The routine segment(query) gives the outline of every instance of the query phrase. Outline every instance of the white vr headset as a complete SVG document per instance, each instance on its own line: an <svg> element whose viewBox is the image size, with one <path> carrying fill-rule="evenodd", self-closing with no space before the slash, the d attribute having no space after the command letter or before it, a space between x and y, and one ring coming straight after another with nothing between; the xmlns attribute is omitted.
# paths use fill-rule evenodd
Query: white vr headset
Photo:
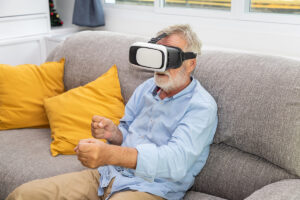
<svg viewBox="0 0 300 200"><path fill-rule="evenodd" d="M196 54L192 52L183 52L180 48L171 46L160 45L155 43L168 35L164 33L156 37L151 39L148 43L142 42L136 42L130 46L129 55L129 60L132 65L136 67L159 72L163 72L171 68L174 69L179 68L184 60L196 58Z"/></svg>

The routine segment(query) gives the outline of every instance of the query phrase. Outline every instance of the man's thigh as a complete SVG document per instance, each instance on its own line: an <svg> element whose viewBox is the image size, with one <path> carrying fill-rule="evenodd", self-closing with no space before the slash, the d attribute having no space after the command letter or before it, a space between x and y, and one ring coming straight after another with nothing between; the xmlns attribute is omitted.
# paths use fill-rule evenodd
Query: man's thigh
<svg viewBox="0 0 300 200"><path fill-rule="evenodd" d="M112 195L109 199L110 200L143 200L162 200L164 199L158 196L143 192L135 191L124 191L122 192L118 192Z"/></svg>
<svg viewBox="0 0 300 200"><path fill-rule="evenodd" d="M98 194L99 180L100 176L97 170L85 170L80 172L76 172L55 176L50 178L42 179L35 180L24 184L17 188L8 196L6 200L14 200L12 199L21 200L28 200L37 199L41 200L48 199L66 199L74 200L78 199L83 200L81 199L99 200Z"/></svg>

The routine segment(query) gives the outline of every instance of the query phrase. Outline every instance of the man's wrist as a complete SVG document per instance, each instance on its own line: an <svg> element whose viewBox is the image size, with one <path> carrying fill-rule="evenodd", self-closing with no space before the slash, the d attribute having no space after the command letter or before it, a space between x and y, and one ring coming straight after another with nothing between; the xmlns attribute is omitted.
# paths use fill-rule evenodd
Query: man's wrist
<svg viewBox="0 0 300 200"><path fill-rule="evenodd" d="M107 139L108 142L112 144L119 145L121 145L123 140L123 136L121 132L118 128L117 126L116 129L116 130L110 139Z"/></svg>
<svg viewBox="0 0 300 200"><path fill-rule="evenodd" d="M112 144L114 144L115 139L117 132L116 134L117 130L116 132L112 133L110 138L107 138L107 141Z"/></svg>

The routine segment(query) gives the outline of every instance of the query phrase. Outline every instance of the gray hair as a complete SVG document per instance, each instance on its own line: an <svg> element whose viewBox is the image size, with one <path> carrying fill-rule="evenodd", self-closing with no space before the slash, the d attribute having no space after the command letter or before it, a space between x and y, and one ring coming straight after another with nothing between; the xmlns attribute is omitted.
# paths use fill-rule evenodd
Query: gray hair
<svg viewBox="0 0 300 200"><path fill-rule="evenodd" d="M170 26L162 30L157 33L157 36L163 34L161 33L165 33L168 35L177 34L181 34L187 43L187 45L184 50L185 51L193 52L200 56L201 52L201 48L202 44L197 35L191 28L189 24L180 24L176 25Z"/></svg>

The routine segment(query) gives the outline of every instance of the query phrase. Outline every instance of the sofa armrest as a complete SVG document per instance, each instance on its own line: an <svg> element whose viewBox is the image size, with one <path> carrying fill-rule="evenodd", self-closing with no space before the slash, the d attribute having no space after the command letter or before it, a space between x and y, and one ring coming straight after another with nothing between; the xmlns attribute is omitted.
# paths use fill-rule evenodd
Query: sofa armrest
<svg viewBox="0 0 300 200"><path fill-rule="evenodd" d="M256 191L244 200L293 200L299 200L300 198L300 179L287 179L289 180L284 180L267 185L260 189Z"/></svg>

